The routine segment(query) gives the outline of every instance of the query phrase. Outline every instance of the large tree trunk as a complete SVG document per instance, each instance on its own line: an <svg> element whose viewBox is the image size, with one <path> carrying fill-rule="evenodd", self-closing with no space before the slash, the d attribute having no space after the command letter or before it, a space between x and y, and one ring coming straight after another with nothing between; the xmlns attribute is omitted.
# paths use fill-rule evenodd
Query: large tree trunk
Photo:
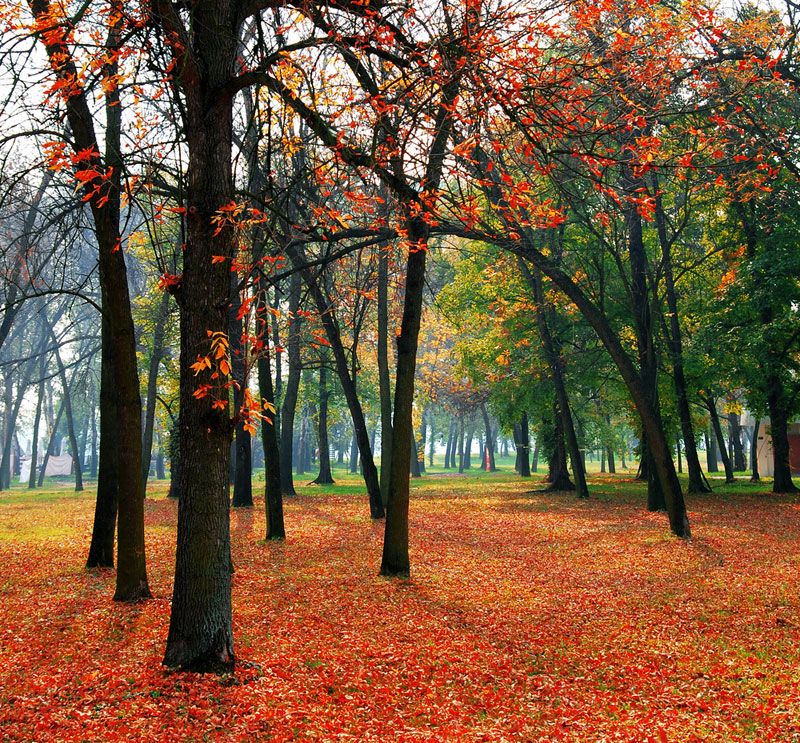
<svg viewBox="0 0 800 743"><path fill-rule="evenodd" d="M220 393L196 397L197 385L211 375L196 377L189 365L210 353L209 334L227 335L229 326L230 270L236 247L235 227L228 221L219 221L221 210L235 198L231 159L232 125L232 97L223 90L230 79L238 51L239 5L225 0L212 3L197 3L192 12L192 45L177 63L176 80L186 99L184 125L189 155L187 174L187 239L183 257L183 275L179 294L181 342L180 447L182 460L175 576L171 617L164 664L189 670L218 672L230 670L235 665L232 630L229 483L229 454L233 427L227 403L221 410L212 405ZM157 19L166 29L182 23L171 3L156 0Z"/></svg>
<svg viewBox="0 0 800 743"><path fill-rule="evenodd" d="M405 276L405 293L400 334L397 338L397 360L394 405L392 443L391 476L380 574L390 576L408 576L410 571L408 548L409 478L408 466L411 442L415 371L425 283L425 268L430 229L423 214L419 213L419 202L415 200L413 204L407 201L402 205L406 217L405 228L409 248ZM453 108L459 92L459 79L456 73L443 85L441 101L433 118L433 136L426 169L420 185L420 194L437 193L442 178L444 161L453 125Z"/></svg>
<svg viewBox="0 0 800 743"><path fill-rule="evenodd" d="M422 313L422 307L429 228L420 215L408 221L409 252L406 266L404 307L400 334L397 338L397 360L393 419L391 473L382 559L380 574L387 576L408 576L410 572L408 547L409 489L409 463L411 454L412 416L417 349Z"/></svg>
<svg viewBox="0 0 800 743"><path fill-rule="evenodd" d="M772 493L793 493L798 491L792 480L789 459L788 419L786 412L785 397L783 385L777 375L773 375L767 379L767 400L770 417L770 428L774 461L773 484Z"/></svg>
<svg viewBox="0 0 800 743"><path fill-rule="evenodd" d="M98 173L97 177L84 185L92 212L99 251L99 275L104 316L108 319L109 330L105 338L110 343L116 395L115 417L118 483L118 526L115 600L136 601L150 596L146 570L144 531L144 507L141 484L142 432L141 406L134 329L124 252L121 248L120 211L123 164L120 147L122 119L119 88L114 82L119 72L116 51L122 44L121 32L124 16L120 8L115 8L118 19L110 28L107 42L108 60L101 74L113 83L106 95L105 153L102 158L87 98L84 89L76 88L67 101L66 112L76 152L92 153L81 165ZM67 48L60 40L47 45L47 52L62 77L69 80L78 79L78 73ZM31 0L31 7L36 17L49 18L50 10L48 0Z"/></svg>
<svg viewBox="0 0 800 743"><path fill-rule="evenodd" d="M551 433L549 444L548 478L549 484L546 490L553 491L571 491L575 489L574 483L570 480L567 465L567 454L565 442L564 423L563 417L560 413L557 401L553 407L553 426L543 426L543 432L549 429Z"/></svg>
<svg viewBox="0 0 800 743"><path fill-rule="evenodd" d="M631 274L631 294L640 371L651 405L655 410L659 410L660 404L658 397L658 367L652 322L652 312L649 296L649 266L643 238L642 221L638 208L633 200L644 185L642 179L630 174L630 168L626 164L623 168L623 187L629 199L625 214L628 237L628 251ZM644 430L641 437L642 461L642 472L646 474L648 487L647 504L650 511L667 510L667 505L661 482L657 475L649 440L650 431ZM666 447L670 449L662 424L660 433ZM669 458L672 463L671 452Z"/></svg>
<svg viewBox="0 0 800 743"><path fill-rule="evenodd" d="M170 463L170 485L167 497L173 500L179 500L180 496L182 460L180 452L180 425L179 416L172 420L169 435L169 443L168 448Z"/></svg>
<svg viewBox="0 0 800 743"><path fill-rule="evenodd" d="M100 419L99 464L96 501L92 534L86 568L114 566L114 542L118 502L118 465L115 416L116 412L116 395L114 383L113 361L110 342L101 342ZM110 331L108 320L103 318L100 332L104 335Z"/></svg>
<svg viewBox="0 0 800 743"><path fill-rule="evenodd" d="M709 473L714 473L718 472L718 459L716 441L716 436L712 429L711 436L706 430L704 433L706 444L707 469Z"/></svg>

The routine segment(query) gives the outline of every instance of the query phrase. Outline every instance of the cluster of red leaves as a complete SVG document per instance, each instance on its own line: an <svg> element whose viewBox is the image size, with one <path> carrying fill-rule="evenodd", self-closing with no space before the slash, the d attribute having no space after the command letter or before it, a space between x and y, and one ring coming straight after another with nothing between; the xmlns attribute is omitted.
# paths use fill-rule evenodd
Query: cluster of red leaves
<svg viewBox="0 0 800 743"><path fill-rule="evenodd" d="M800 734L800 685L797 571L800 560L800 501L764 495L710 497L691 502L695 541L686 543L668 536L662 516L644 513L641 492L578 503L566 494L525 495L526 484L501 480L479 483L439 478L417 488L412 506L412 580L391 582L376 577L382 526L370 523L363 495L303 495L287 504L288 541L264 545L261 509L232 514L235 634L240 667L232 678L169 673L159 665L168 623L176 505L160 497L147 500L148 547L154 600L133 606L112 604L112 574L82 570L91 521L92 498L65 494L55 504L17 495L0 501L0 559L4 565L0 606L0 736L5 740L187 740L672 741L793 740Z"/></svg>

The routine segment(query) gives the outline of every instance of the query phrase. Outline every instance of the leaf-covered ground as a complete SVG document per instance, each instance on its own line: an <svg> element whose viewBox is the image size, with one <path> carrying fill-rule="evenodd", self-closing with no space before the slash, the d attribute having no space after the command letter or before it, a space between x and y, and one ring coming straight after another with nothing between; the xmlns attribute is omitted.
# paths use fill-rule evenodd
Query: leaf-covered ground
<svg viewBox="0 0 800 743"><path fill-rule="evenodd" d="M800 740L800 501L747 486L689 501L694 539L687 543L669 536L664 515L645 513L640 486L614 479L594 480L594 499L580 504L567 494L526 494L532 484L502 475L466 478L432 476L416 486L412 504L412 579L388 581L377 576L383 525L372 523L356 482L326 490L307 488L287 505L287 542L264 544L262 509L233 512L235 638L240 667L232 678L169 673L159 665L168 624L176 509L157 485L147 502L149 570L156 599L134 606L112 604L113 574L82 569L92 517L92 495L57 491L35 495L15 490L0 497L0 739L33 741L90 740L550 741L677 741Z"/></svg>

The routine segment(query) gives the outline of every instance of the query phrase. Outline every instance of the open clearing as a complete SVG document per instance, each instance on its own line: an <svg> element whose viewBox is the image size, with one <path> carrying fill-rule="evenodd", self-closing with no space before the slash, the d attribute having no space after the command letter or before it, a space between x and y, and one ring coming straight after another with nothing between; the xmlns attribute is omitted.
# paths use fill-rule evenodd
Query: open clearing
<svg viewBox="0 0 800 743"><path fill-rule="evenodd" d="M415 483L411 509L412 579L390 581L378 577L383 524L370 522L366 500L354 478L329 489L306 487L286 505L287 542L265 544L263 506L232 513L234 630L239 667L234 677L191 677L166 671L160 663L168 627L176 512L161 483L152 488L146 506L149 575L156 599L134 606L112 604L113 574L83 570L93 511L93 493L11 491L0 496L0 659L0 737L4 740L485 740L800 741L800 599L800 498L774 496L748 483L688 501L694 539L687 543L670 536L664 514L646 513L642 485L617 478L592 478L593 500L579 504L570 494L528 493L537 483L502 474L457 478L429 477Z"/></svg>

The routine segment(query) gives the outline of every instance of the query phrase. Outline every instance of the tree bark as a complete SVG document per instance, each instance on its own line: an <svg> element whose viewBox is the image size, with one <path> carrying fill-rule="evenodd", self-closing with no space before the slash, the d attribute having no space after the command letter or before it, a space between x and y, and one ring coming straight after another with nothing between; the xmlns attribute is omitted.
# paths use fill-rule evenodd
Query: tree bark
<svg viewBox="0 0 800 743"><path fill-rule="evenodd" d="M47 365L47 360L45 355L43 354L40 360L39 367L39 377L37 397L37 403L35 411L31 449L31 463L28 484L28 489L34 489L36 486L39 434L40 424L45 391L45 380Z"/></svg>
<svg viewBox="0 0 800 743"><path fill-rule="evenodd" d="M377 356L381 414L381 459L379 487L384 508L388 502L392 440L392 400L388 342L389 332L388 327L389 319L388 306L389 248L387 246L380 249L378 268L377 297L377 327L378 337Z"/></svg>
<svg viewBox="0 0 800 743"><path fill-rule="evenodd" d="M655 195L655 212L657 229L662 255L662 266L664 274L667 303L669 311L669 328L668 337L673 369L673 376L678 412L685 449L689 479L688 486L688 493L705 493L711 490L704 478L697 451L696 439L692 422L683 359L682 340L671 254L671 245L666 232L666 219L657 178L653 170L652 176Z"/></svg>
<svg viewBox="0 0 800 743"><path fill-rule="evenodd" d="M759 482L760 478L758 460L758 436L761 423L760 419L756 418L754 422L754 427L751 439L750 452L750 461L752 474L751 477L751 482Z"/></svg>
<svg viewBox="0 0 800 743"><path fill-rule="evenodd" d="M235 661L232 630L229 482L229 456L233 425L227 403L222 409L213 406L215 395L195 396L198 383L209 376L196 377L189 365L210 352L209 332L228 336L231 262L237 249L234 225L219 216L235 197L232 169L232 97L225 87L230 81L239 49L240 5L229 0L196 3L192 9L190 34L174 6L164 0L155 0L154 19L164 31L188 42L177 51L174 83L184 97L183 122L189 158L186 175L187 238L183 256L183 272L179 295L181 343L180 388L180 451L182 459L175 575L171 617L164 664L186 670L223 672L233 668Z"/></svg>
<svg viewBox="0 0 800 743"><path fill-rule="evenodd" d="M788 417L786 413L785 395L783 386L777 375L772 375L767 381L768 396L767 400L770 417L770 427L774 460L773 483L772 493L793 493L798 491L792 480L789 458Z"/></svg>
<svg viewBox="0 0 800 743"><path fill-rule="evenodd" d="M142 445L142 497L146 497L146 489L149 476L152 454L152 449L158 381L158 372L164 353L164 345L170 298L165 291L159 302L154 319L153 340L151 355L148 366L147 396L146 398L144 427Z"/></svg>
<svg viewBox="0 0 800 743"><path fill-rule="evenodd" d="M289 323L287 343L288 369L288 376L282 402L280 418L280 450L281 486L283 495L289 497L296 495L293 479L294 427L301 373L300 338L301 318L298 312L300 304L301 278L299 274L293 274L290 278L289 297Z"/></svg>
<svg viewBox="0 0 800 743"><path fill-rule="evenodd" d="M548 478L549 484L546 490L555 492L566 491L571 491L575 489L574 483L570 480L567 465L567 453L565 443L564 418L560 413L557 401L553 404L553 425L549 427L552 434L549 448L550 452L548 467Z"/></svg>
<svg viewBox="0 0 800 743"><path fill-rule="evenodd" d="M419 451L416 437L412 428L412 433L410 445L410 452L409 471L412 478L421 478L421 473L419 455Z"/></svg>
<svg viewBox="0 0 800 743"><path fill-rule="evenodd" d="M454 465L454 459L453 454L455 446L456 428L455 418L451 417L450 423L448 429L448 436L446 446L444 464L444 469L451 469Z"/></svg>
<svg viewBox="0 0 800 743"><path fill-rule="evenodd" d="M711 417L712 427L718 445L719 453L721 457L726 477L726 484L734 482L733 468L728 454L720 421L716 406L716 401L710 397L703 398Z"/></svg>
<svg viewBox="0 0 800 743"><path fill-rule="evenodd" d="M734 471L744 471L747 469L741 437L741 427L739 414L732 412L728 414L729 438L732 444L730 456L731 456Z"/></svg>
<svg viewBox="0 0 800 743"><path fill-rule="evenodd" d="M118 504L118 481L119 477L116 439L117 433L115 421L116 407L116 395L114 382L113 361L110 342L103 341L101 345L100 415L99 466L93 527L86 568L114 567L114 546ZM110 330L108 319L104 317L101 322L101 334L106 335Z"/></svg>
<svg viewBox="0 0 800 743"><path fill-rule="evenodd" d="M397 338L397 359L393 417L391 474L382 559L380 574L387 576L408 576L411 570L408 552L409 480L408 464L411 454L412 416L417 349L422 313L422 307L429 228L420 215L408 221L409 254L406 265L404 306L400 334Z"/></svg>
<svg viewBox="0 0 800 743"><path fill-rule="evenodd" d="M472 445L474 437L474 424L472 414L470 414L469 422L465 430L465 436L463 444L463 469L471 469L471 461Z"/></svg>
<svg viewBox="0 0 800 743"><path fill-rule="evenodd" d="M536 305L536 320L550 371L550 375L556 392L557 411L561 419L561 428L565 436L569 451L575 483L574 487L578 498L584 499L589 497L585 474L585 469L572 417L564 378L563 361L560 345L551 332L542 283L541 273L537 270L531 271L522 259L518 259L518 264L533 294Z"/></svg>
<svg viewBox="0 0 800 743"><path fill-rule="evenodd" d="M282 489L281 485L280 450L278 435L272 420L261 423L261 433L265 464L265 494L266 540L281 540L285 538ZM258 376L259 388L262 400L276 408L272 377L270 350L270 328L266 313L264 311L266 302L260 298L262 312L257 313L262 324L261 335L263 347L258 359ZM274 420L274 411L267 409L269 418Z"/></svg>
<svg viewBox="0 0 800 743"><path fill-rule="evenodd" d="M517 446L520 476L526 478L531 476L529 454L530 456L529 425L527 412L523 412L519 425L519 439Z"/></svg>
<svg viewBox="0 0 800 743"><path fill-rule="evenodd" d="M64 392L63 394L64 408L66 418L68 435L75 473L75 492L83 492L82 469L82 463L75 430L70 387L67 380L66 371L58 349L56 348L54 354L60 378ZM50 332L50 336L57 347L57 339L51 327Z"/></svg>
<svg viewBox="0 0 800 743"><path fill-rule="evenodd" d="M232 377L236 384L233 395L234 403L234 413L237 420L234 433L233 458L234 465L232 507L253 507L252 484L252 445L250 433L245 429L245 421L240 413L248 381L246 377L245 352L242 342L242 334L244 330L244 321L239 316L241 305L237 274L231 271L231 305L229 317L229 333L231 353L231 365Z"/></svg>
<svg viewBox="0 0 800 743"><path fill-rule="evenodd" d="M313 483L322 485L335 484L332 475L330 457L330 447L328 433L328 404L330 393L327 387L327 368L323 360L319 372L319 397L318 420L319 462L319 474Z"/></svg>
<svg viewBox="0 0 800 743"><path fill-rule="evenodd" d="M497 471L495 459L495 439L492 430L491 422L485 402L482 402L480 406L484 424L486 440L486 460L484 464L486 470L490 472Z"/></svg>
<svg viewBox="0 0 800 743"><path fill-rule="evenodd" d="M358 448L364 479L368 494L371 518L383 518L385 514L377 468L374 463L373 455L362 407L357 393L355 373L350 370L342 341L338 323L332 308L322 288L309 269L302 269L301 274L318 310L333 355L336 369L353 423L355 442ZM302 265L304 258L298 251L290 251L289 256L296 266ZM351 459L351 472L356 471L352 468L354 463Z"/></svg>

